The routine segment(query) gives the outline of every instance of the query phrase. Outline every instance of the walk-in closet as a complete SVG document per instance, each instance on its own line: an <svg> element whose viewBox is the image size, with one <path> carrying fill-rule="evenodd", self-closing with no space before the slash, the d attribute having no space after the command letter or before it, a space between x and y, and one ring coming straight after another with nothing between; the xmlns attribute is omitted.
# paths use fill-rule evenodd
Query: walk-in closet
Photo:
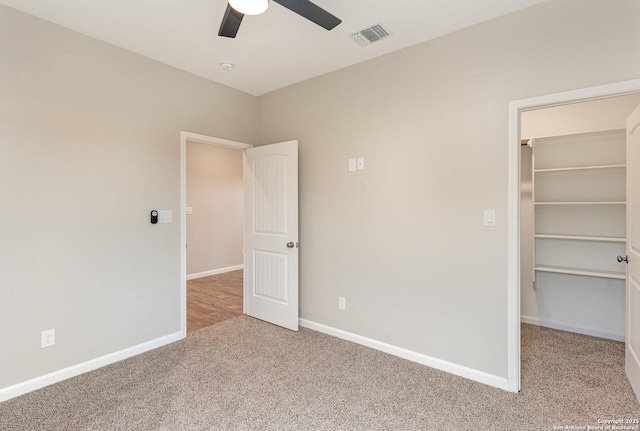
<svg viewBox="0 0 640 431"><path fill-rule="evenodd" d="M625 120L640 102L640 94L554 107L521 113L521 322L621 341L624 341L626 265L617 259L626 255L626 159Z"/></svg>

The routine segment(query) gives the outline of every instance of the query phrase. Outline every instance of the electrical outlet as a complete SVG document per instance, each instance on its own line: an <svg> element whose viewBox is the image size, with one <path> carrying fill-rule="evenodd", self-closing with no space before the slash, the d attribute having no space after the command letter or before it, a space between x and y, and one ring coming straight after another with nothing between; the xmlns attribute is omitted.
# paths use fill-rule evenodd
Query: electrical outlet
<svg viewBox="0 0 640 431"><path fill-rule="evenodd" d="M339 297L338 300L338 308L341 310L346 310L346 299L343 297Z"/></svg>
<svg viewBox="0 0 640 431"><path fill-rule="evenodd" d="M51 330L42 331L41 334L41 348L44 348L49 347L55 345L55 329L51 329Z"/></svg>

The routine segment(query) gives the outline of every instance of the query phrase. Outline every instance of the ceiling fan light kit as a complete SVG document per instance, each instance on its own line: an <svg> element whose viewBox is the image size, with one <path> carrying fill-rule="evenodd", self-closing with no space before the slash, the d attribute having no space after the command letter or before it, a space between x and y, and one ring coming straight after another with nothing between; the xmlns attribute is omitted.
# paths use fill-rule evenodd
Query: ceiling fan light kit
<svg viewBox="0 0 640 431"><path fill-rule="evenodd" d="M221 23L218 35L224 37L235 38L238 31L244 15L257 15L265 12L268 6L268 0L228 0L227 7ZM343 21L313 3L309 0L274 0L274 2L307 19L315 24L328 30L331 30Z"/></svg>
<svg viewBox="0 0 640 431"><path fill-rule="evenodd" d="M229 0L229 5L237 11L245 15L258 15L263 13L267 10L268 6L268 0Z"/></svg>

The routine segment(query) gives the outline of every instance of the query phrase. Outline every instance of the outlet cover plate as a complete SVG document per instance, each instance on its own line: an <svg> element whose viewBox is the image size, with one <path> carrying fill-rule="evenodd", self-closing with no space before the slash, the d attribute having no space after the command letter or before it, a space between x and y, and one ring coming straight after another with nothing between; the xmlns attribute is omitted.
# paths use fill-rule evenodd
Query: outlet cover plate
<svg viewBox="0 0 640 431"><path fill-rule="evenodd" d="M346 310L346 299L343 297L339 297L338 300L338 308L341 310Z"/></svg>

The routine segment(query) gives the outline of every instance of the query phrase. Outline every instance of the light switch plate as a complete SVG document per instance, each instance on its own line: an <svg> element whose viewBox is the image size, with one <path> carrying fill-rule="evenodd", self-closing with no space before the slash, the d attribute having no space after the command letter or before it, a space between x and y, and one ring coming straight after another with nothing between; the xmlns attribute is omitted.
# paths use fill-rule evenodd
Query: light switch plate
<svg viewBox="0 0 640 431"><path fill-rule="evenodd" d="M161 223L171 223L172 221L172 211L170 210L162 210L158 211L158 222Z"/></svg>
<svg viewBox="0 0 640 431"><path fill-rule="evenodd" d="M496 217L495 210L484 210L484 226L489 227L495 227L496 225Z"/></svg>
<svg viewBox="0 0 640 431"><path fill-rule="evenodd" d="M186 215L192 215L193 213L193 208L191 207L186 207Z"/></svg>
<svg viewBox="0 0 640 431"><path fill-rule="evenodd" d="M365 168L365 162L363 157L357 159L357 170L364 170Z"/></svg>
<svg viewBox="0 0 640 431"><path fill-rule="evenodd" d="M49 330L43 331L41 333L41 348L51 347L51 346L55 345L55 332L54 328Z"/></svg>
<svg viewBox="0 0 640 431"><path fill-rule="evenodd" d="M353 172L356 171L356 159L354 158L350 159L349 158L349 163L348 168L349 172Z"/></svg>

